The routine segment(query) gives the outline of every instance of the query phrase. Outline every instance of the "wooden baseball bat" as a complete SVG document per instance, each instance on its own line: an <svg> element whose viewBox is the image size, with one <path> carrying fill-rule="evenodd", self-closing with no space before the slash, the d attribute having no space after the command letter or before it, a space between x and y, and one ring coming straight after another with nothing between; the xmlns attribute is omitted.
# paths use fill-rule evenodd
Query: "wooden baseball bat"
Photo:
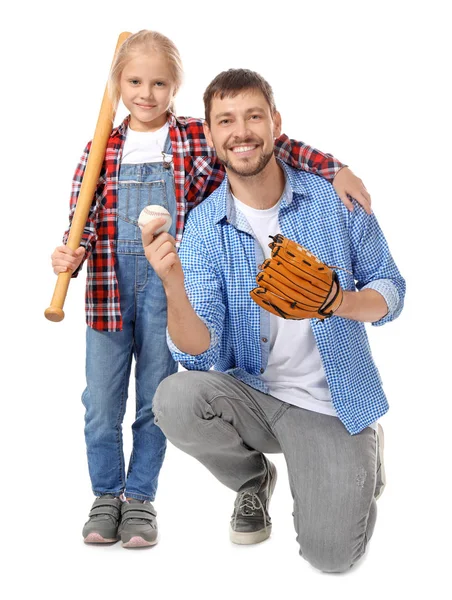
<svg viewBox="0 0 452 600"><path fill-rule="evenodd" d="M104 94L91 146L89 155L68 237L67 246L73 250L77 249L80 245L84 229L88 216L104 159L107 144L110 136L117 107L113 105L109 97L107 84ZM45 317L51 321L58 322L64 319L63 307L72 273L71 270L59 274L56 284L50 307L45 310ZM132 33L124 32L118 38L113 61L120 47Z"/></svg>

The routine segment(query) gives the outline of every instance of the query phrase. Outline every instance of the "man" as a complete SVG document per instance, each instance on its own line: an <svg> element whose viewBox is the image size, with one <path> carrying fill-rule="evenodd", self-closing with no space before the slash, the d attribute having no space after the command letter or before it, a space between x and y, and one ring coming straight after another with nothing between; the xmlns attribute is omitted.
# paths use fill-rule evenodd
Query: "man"
<svg viewBox="0 0 452 600"><path fill-rule="evenodd" d="M168 338L173 357L189 370L163 380L153 401L156 420L171 442L203 463L220 481L238 493L229 530L232 542L251 545L270 537L269 503L276 481L276 469L263 453L284 452L294 501L294 519L302 556L323 572L341 572L351 567L363 554L377 519L375 497L381 493L382 480L378 481L377 420L389 408L370 352L363 322L381 325L400 315L406 286L391 256L376 219L356 206L350 214L341 203L330 184L311 174L291 169L275 160L272 141L280 134L281 122L269 84L254 72L232 69L217 76L205 91L206 137L226 167L227 179L188 219L179 255L169 234L152 235L161 224L158 219L142 230L146 256L164 284L168 305ZM260 265L269 255L269 236L281 232L326 262L343 268L337 272L344 293L343 302L332 317L324 320L285 320L260 308L250 297Z"/></svg>

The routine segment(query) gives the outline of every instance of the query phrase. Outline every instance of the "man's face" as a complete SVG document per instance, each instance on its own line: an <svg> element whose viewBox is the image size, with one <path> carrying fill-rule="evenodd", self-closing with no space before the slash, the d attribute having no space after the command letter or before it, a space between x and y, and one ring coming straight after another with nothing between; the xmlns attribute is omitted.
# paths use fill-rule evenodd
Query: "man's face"
<svg viewBox="0 0 452 600"><path fill-rule="evenodd" d="M248 177L256 175L261 172L273 157L274 147L274 138L280 136L281 122L280 115L276 112L272 115L270 107L262 93L257 90L246 90L233 97L226 97L222 99L215 97L212 101L210 117L211 121L210 127L205 123L205 135L210 146L214 147L218 157L228 170L242 177Z"/></svg>

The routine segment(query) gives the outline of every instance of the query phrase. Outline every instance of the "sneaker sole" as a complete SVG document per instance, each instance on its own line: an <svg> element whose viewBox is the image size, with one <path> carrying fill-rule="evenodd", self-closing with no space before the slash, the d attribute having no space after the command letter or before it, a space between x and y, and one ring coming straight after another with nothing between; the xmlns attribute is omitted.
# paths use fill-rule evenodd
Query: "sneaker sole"
<svg viewBox="0 0 452 600"><path fill-rule="evenodd" d="M256 532L249 533L245 532L237 532L233 530L230 525L230 541L235 544L242 545L250 545L260 543L264 541L270 537L272 528L270 524L265 531L265 529L260 530Z"/></svg>
<svg viewBox="0 0 452 600"><path fill-rule="evenodd" d="M270 523L267 527L256 532L236 532L230 524L230 542L240 545L250 545L260 543L264 541L270 537L272 529L272 525ZM272 478L271 478L267 509L269 505L276 485L277 477L277 471L275 466L271 463L273 472Z"/></svg>
<svg viewBox="0 0 452 600"><path fill-rule="evenodd" d="M145 540L145 539L139 536L134 536L129 540L125 542L122 542L123 547L126 548L131 548L146 547L156 545L158 540L156 539L152 541Z"/></svg>
<svg viewBox="0 0 452 600"><path fill-rule="evenodd" d="M84 539L84 543L91 544L102 544L113 543L117 542L119 538L112 538L114 539L105 538L101 535L99 533L93 532L92 532L85 538Z"/></svg>

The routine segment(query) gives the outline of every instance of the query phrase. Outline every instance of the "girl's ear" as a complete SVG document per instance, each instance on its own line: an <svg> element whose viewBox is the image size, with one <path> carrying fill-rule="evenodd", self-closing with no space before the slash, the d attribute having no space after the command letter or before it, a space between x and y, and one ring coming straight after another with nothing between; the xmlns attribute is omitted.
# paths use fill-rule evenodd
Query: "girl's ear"
<svg viewBox="0 0 452 600"><path fill-rule="evenodd" d="M177 93L177 91L179 90L175 89L172 94L168 111L172 112L173 114L175 111L175 97Z"/></svg>

